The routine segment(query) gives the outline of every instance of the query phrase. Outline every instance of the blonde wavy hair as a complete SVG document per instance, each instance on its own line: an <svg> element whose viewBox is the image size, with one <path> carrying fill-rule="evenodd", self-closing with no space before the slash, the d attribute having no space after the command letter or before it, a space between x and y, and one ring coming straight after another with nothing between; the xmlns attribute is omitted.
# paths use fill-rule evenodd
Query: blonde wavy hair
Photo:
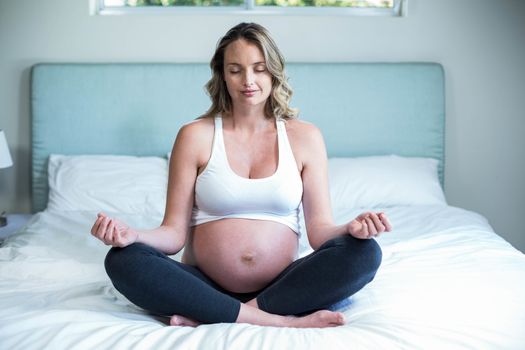
<svg viewBox="0 0 525 350"><path fill-rule="evenodd" d="M284 70L285 63L284 59L277 46L264 27L255 23L240 23L228 31L218 42L215 53L211 60L210 65L212 76L205 86L212 103L208 111L199 118L213 117L220 113L228 113L232 112L232 101L227 89L224 74L224 57L225 51L228 45L236 40L243 39L256 45L263 53L266 63L267 68L272 77L272 91L265 105L265 114L267 118L288 119L297 118L298 114L298 110L289 106L293 92L287 81L287 77Z"/></svg>

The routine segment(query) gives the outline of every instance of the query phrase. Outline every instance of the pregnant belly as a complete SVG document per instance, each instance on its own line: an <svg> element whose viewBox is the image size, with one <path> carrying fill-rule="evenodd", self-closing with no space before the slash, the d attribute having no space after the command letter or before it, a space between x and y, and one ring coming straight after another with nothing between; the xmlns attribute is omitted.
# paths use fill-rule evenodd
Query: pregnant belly
<svg viewBox="0 0 525 350"><path fill-rule="evenodd" d="M183 261L197 266L207 275L228 291L239 293L246 293L256 291L266 286L286 268L296 257L298 246L298 237L289 227L275 222L258 220L238 219L224 219L195 226L189 240L188 240Z"/></svg>

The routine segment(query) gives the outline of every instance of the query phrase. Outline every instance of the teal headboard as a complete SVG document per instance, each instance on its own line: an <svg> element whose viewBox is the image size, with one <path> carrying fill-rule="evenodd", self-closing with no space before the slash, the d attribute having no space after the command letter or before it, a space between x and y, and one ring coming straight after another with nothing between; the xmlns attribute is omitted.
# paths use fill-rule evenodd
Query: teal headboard
<svg viewBox="0 0 525 350"><path fill-rule="evenodd" d="M45 209L47 202L47 159L50 154L116 154L164 156L171 148L178 130L183 124L202 114L209 106L209 100L203 87L210 77L208 64L145 64L38 64L33 67L31 88L32 118L32 194L33 212ZM294 92L292 106L300 108L300 118L315 123L323 132L329 155L333 157L393 154L408 156L431 157L439 160L439 175L443 185L445 107L444 102L444 75L441 65L434 63L289 63L286 69Z"/></svg>

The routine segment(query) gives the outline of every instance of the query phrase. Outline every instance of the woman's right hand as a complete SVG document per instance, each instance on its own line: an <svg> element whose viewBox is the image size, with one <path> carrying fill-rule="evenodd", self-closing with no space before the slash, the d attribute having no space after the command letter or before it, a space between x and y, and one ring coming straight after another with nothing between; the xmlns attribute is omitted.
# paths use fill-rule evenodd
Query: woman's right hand
<svg viewBox="0 0 525 350"><path fill-rule="evenodd" d="M91 234L106 244L116 247L125 247L137 241L138 235L137 231L134 230L124 223L116 219L111 218L102 213L98 213L97 218L91 230Z"/></svg>

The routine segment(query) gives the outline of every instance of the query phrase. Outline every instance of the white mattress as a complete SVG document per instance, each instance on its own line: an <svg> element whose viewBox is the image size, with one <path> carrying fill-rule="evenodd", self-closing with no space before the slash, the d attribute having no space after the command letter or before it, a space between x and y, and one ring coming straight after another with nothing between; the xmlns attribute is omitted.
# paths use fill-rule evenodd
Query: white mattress
<svg viewBox="0 0 525 350"><path fill-rule="evenodd" d="M225 324L203 325L196 328L166 326L163 319L152 317L130 303L113 288L103 269L103 260L108 248L88 233L95 216L95 212L42 212L36 215L20 233L12 237L0 250L0 349L7 349L176 349L487 349L525 349L525 256L495 234L485 219L478 214L450 206L395 207L387 210L395 229L377 239L383 250L383 263L374 281L352 297L342 309L348 322L344 326L326 329L300 329L265 327L243 324ZM161 218L119 216L135 227L152 227L160 223ZM349 210L336 213L336 222L342 222L355 216L359 211Z"/></svg>

